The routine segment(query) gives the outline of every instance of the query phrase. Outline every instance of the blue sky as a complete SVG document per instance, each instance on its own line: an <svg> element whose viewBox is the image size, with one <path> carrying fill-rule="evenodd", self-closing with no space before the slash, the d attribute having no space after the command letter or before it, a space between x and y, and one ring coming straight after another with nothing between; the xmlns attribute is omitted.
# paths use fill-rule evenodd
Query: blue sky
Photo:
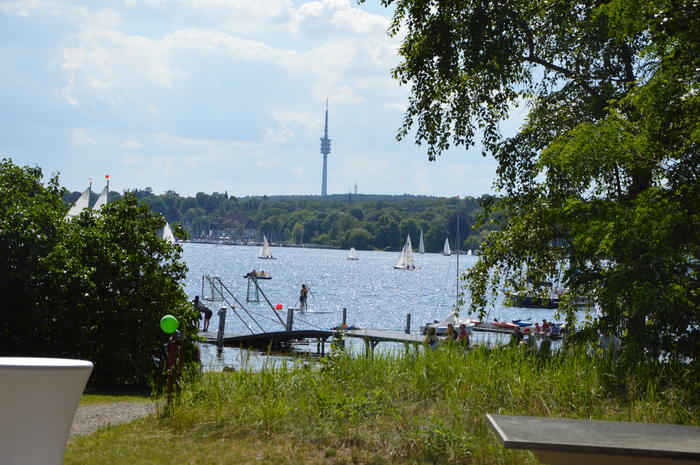
<svg viewBox="0 0 700 465"><path fill-rule="evenodd" d="M432 164L412 140L395 141L410 90L390 78L391 69L400 62L396 52L401 38L390 38L386 33L391 13L374 0L361 5L349 0L124 0L118 1L24 0L0 2L0 157L11 157L16 164L40 166L47 174L59 171L61 183L71 190L84 190L90 177L98 189L107 173L113 190L151 187L157 194L171 189L183 195L226 191L231 195L320 194L322 161L319 149L325 100L329 98L332 151L329 157L328 193L347 193L357 181L359 193L477 196L491 191L496 162L481 156L479 148L450 150ZM503 125L506 131L518 124L518 114L511 123Z"/></svg>

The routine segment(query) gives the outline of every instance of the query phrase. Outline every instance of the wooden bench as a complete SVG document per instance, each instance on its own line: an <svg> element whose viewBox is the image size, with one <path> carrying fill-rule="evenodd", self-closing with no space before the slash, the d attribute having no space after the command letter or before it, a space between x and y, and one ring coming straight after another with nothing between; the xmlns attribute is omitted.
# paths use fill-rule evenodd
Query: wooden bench
<svg viewBox="0 0 700 465"><path fill-rule="evenodd" d="M693 463L700 463L700 427L692 426L585 420L487 414L487 418L500 440L506 448L531 450L542 463L553 465L581 465L585 464L602 465L624 464L655 465L689 465Z"/></svg>

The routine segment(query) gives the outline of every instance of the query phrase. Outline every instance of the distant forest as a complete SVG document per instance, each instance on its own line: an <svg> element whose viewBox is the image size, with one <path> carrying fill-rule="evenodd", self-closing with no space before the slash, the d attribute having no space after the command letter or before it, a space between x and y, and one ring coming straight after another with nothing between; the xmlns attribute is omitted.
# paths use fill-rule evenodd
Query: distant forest
<svg viewBox="0 0 700 465"><path fill-rule="evenodd" d="M325 196L255 196L238 198L224 193L197 193L195 197L182 197L172 190L158 196L149 189L129 191L153 210L160 213L171 223L180 222L193 239L217 239L241 242L260 242L264 233L271 242L295 244L314 244L333 247L362 249L397 250L402 247L407 235L411 235L414 248L418 247L419 234L422 228L427 252L442 252L445 239L449 239L450 247L455 250L458 230L462 250L477 250L489 231L497 227L492 221L479 222L483 202L493 201L493 196L453 198L406 195L343 194ZM67 202L74 202L81 193L75 192L66 195ZM110 192L110 202L122 196L116 192ZM93 192L93 203L98 195Z"/></svg>

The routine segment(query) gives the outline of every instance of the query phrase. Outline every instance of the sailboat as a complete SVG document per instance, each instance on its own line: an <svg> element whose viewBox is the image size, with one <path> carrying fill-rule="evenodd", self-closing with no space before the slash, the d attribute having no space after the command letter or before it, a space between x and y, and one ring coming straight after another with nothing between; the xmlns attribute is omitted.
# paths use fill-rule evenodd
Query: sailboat
<svg viewBox="0 0 700 465"><path fill-rule="evenodd" d="M443 255L447 256L451 255L451 250L449 244L448 238L446 238L444 245L443 251Z"/></svg>
<svg viewBox="0 0 700 465"><path fill-rule="evenodd" d="M272 256L271 248L265 235L263 237L263 245L262 245L259 253L258 258L263 259L272 259L276 258Z"/></svg>
<svg viewBox="0 0 700 465"><path fill-rule="evenodd" d="M91 195L91 184L81 195L67 213L66 218L71 218L76 216L81 213L84 209L89 208L89 204Z"/></svg>
<svg viewBox="0 0 700 465"><path fill-rule="evenodd" d="M359 260L359 256L355 248L353 247L352 246L348 253L347 259L350 260Z"/></svg>
<svg viewBox="0 0 700 465"><path fill-rule="evenodd" d="M425 253L424 238L422 228L420 231L420 235L418 252L419 254L423 254Z"/></svg>
<svg viewBox="0 0 700 465"><path fill-rule="evenodd" d="M472 251L473 250L469 249L468 248L467 255L471 256L472 255Z"/></svg>
<svg viewBox="0 0 700 465"><path fill-rule="evenodd" d="M460 307L460 294L459 289L460 278L459 257L460 253L459 214L457 217L457 232L456 245L457 249L456 266L456 289L455 302L449 315L441 321L436 320L432 323L428 323L420 326L420 331L425 334L428 328L432 327L436 329L436 334L441 335L447 334L448 330L448 324L452 324L455 329L464 324L470 336L474 326L482 325L482 321L469 318L463 318L459 317ZM448 242L446 238L445 247L446 251L450 251Z"/></svg>
<svg viewBox="0 0 700 465"><path fill-rule="evenodd" d="M170 224L166 222L165 226L163 230L162 238L172 244L176 244L176 239L169 225Z"/></svg>
<svg viewBox="0 0 700 465"><path fill-rule="evenodd" d="M413 253L410 236L408 234L406 242L396 263L394 266L395 269L402 269L411 270L415 269L413 257Z"/></svg>
<svg viewBox="0 0 700 465"><path fill-rule="evenodd" d="M104 177L107 179L107 183L104 189L103 189L96 202L93 206L92 209L94 210L98 210L108 203L109 187L109 174Z"/></svg>

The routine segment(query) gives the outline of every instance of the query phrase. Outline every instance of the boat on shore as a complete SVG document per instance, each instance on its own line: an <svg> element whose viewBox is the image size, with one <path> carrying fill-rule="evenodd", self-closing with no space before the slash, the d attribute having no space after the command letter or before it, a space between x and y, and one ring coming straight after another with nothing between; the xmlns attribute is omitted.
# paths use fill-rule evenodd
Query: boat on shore
<svg viewBox="0 0 700 465"><path fill-rule="evenodd" d="M446 335L448 331L448 324L452 324L455 329L458 329L463 323L467 327L467 331L471 332L472 328L483 324L482 321L469 318L461 318L454 312L441 321L435 320L431 323L427 323L419 327L420 333L425 334L429 328L434 328L437 336Z"/></svg>

